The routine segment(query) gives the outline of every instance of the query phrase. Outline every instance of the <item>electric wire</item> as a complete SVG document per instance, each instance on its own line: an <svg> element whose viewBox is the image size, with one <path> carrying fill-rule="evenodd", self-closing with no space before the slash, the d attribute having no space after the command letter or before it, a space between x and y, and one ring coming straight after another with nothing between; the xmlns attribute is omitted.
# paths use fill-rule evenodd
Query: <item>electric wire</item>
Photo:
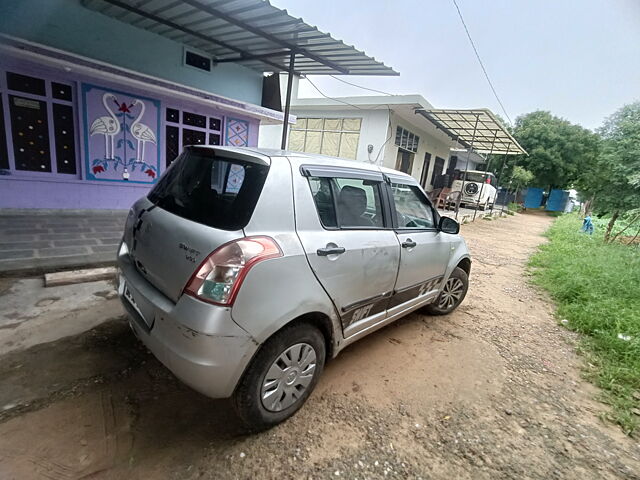
<svg viewBox="0 0 640 480"><path fill-rule="evenodd" d="M367 110L367 108L363 108L337 98L331 97L322 92L307 76L306 79L314 88L314 89L324 97L331 100L337 101L337 102L345 104L357 109L362 110Z"/></svg>
<svg viewBox="0 0 640 480"><path fill-rule="evenodd" d="M338 98L328 96L323 92L307 77L304 78L313 86L316 91L326 98L332 100L339 102L360 110L373 110L377 109L381 107L386 107L388 111L388 116L389 136L381 146L375 158L374 162L371 162L370 155L369 153L368 156L370 163L375 163L377 164L380 155L382 151L385 146L393 136L391 118L392 112L391 108L389 104L378 105L374 107L370 108L357 106L350 103L342 100Z"/></svg>
<svg viewBox="0 0 640 480"><path fill-rule="evenodd" d="M456 0L452 0L471 45L488 83L493 93L503 112L507 118L510 124L513 124L510 117L496 91L482 60L465 22L463 16L459 7Z"/></svg>
<svg viewBox="0 0 640 480"><path fill-rule="evenodd" d="M366 90L390 96L394 96L394 94L371 88L362 86L342 79L333 75L329 75L330 77L335 79L343 83L356 87Z"/></svg>

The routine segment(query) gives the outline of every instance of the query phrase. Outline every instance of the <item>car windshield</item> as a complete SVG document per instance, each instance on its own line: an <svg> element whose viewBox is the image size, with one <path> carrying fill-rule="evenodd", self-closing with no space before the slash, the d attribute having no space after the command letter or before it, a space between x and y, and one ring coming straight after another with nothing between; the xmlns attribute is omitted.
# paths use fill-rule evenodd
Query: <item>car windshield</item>
<svg viewBox="0 0 640 480"><path fill-rule="evenodd" d="M209 152L200 152L196 149L188 149L176 159L149 194L148 199L157 206L186 219L216 228L227 230L236 230L244 228L250 219L265 181L269 168L264 165L213 155Z"/></svg>

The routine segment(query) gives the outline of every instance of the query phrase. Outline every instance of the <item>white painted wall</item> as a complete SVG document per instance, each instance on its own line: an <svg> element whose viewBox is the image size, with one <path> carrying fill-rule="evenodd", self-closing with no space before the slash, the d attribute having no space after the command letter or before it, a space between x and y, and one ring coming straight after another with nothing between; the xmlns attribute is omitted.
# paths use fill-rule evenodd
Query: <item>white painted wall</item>
<svg viewBox="0 0 640 480"><path fill-rule="evenodd" d="M431 160L427 172L427 179L426 190L431 190L433 186L429 183L435 163L436 156L443 158L445 160L443 172L446 171L448 165L450 146L447 142L435 137L431 133L399 116L392 113L391 122L393 137L386 146L384 166L395 169L399 147L395 143L395 134L397 126L400 126L419 136L420 138L417 152L415 153L411 175L420 182L425 158L425 153L431 153Z"/></svg>
<svg viewBox="0 0 640 480"><path fill-rule="evenodd" d="M317 108L292 106L291 113L297 117L306 118L362 118L362 124L356 159L360 161L373 163L395 169L398 149L395 143L395 132L398 125L402 126L420 137L418 148L415 154L411 175L419 181L421 176L426 152L431 153L431 162L429 166L427 179L430 180L436 156L445 159L444 171L447 168L451 143L427 130L423 125L427 122L420 117L416 116L416 123L412 122L392 111L390 116L386 106L382 105L374 109L370 107L358 109L347 107ZM258 147L279 149L282 131L282 125L261 125L258 143ZM373 151L370 155L367 150L367 145L373 145ZM432 186L427 182L427 190L431 190Z"/></svg>
<svg viewBox="0 0 640 480"><path fill-rule="evenodd" d="M370 110L350 108L331 110L319 110L307 108L292 107L291 113L297 117L306 118L361 118L362 122L356 160L374 163L382 164L384 152L384 143L387 139L389 113L386 107ZM257 146L265 148L280 148L282 125L265 125L261 127ZM373 151L370 156L367 149L369 144L373 145ZM388 142L394 142L392 137Z"/></svg>

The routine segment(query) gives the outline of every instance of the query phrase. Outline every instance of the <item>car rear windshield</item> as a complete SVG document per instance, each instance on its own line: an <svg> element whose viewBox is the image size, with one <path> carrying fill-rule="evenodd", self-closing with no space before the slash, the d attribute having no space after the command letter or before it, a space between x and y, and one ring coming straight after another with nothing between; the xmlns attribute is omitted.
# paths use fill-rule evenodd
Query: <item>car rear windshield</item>
<svg viewBox="0 0 640 480"><path fill-rule="evenodd" d="M467 172L466 177L466 181L471 182L484 183L486 178L487 178L487 174L476 172ZM460 170L456 176L456 180L463 180L465 176L465 172Z"/></svg>
<svg viewBox="0 0 640 480"><path fill-rule="evenodd" d="M183 218L219 229L236 230L244 228L251 217L265 181L269 167L245 161L214 155L210 152L199 152L195 149L190 149L181 154L172 164L149 194L148 199L157 206Z"/></svg>

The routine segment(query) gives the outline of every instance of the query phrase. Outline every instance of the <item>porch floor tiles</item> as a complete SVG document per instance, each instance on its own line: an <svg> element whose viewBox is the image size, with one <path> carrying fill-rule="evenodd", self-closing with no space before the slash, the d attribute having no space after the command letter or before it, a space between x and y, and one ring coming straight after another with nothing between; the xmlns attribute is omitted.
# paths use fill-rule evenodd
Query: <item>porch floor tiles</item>
<svg viewBox="0 0 640 480"><path fill-rule="evenodd" d="M117 248L121 238L127 214L127 210L6 210L0 209L0 275L7 275L17 273L39 273L79 267L107 265L115 262Z"/></svg>

